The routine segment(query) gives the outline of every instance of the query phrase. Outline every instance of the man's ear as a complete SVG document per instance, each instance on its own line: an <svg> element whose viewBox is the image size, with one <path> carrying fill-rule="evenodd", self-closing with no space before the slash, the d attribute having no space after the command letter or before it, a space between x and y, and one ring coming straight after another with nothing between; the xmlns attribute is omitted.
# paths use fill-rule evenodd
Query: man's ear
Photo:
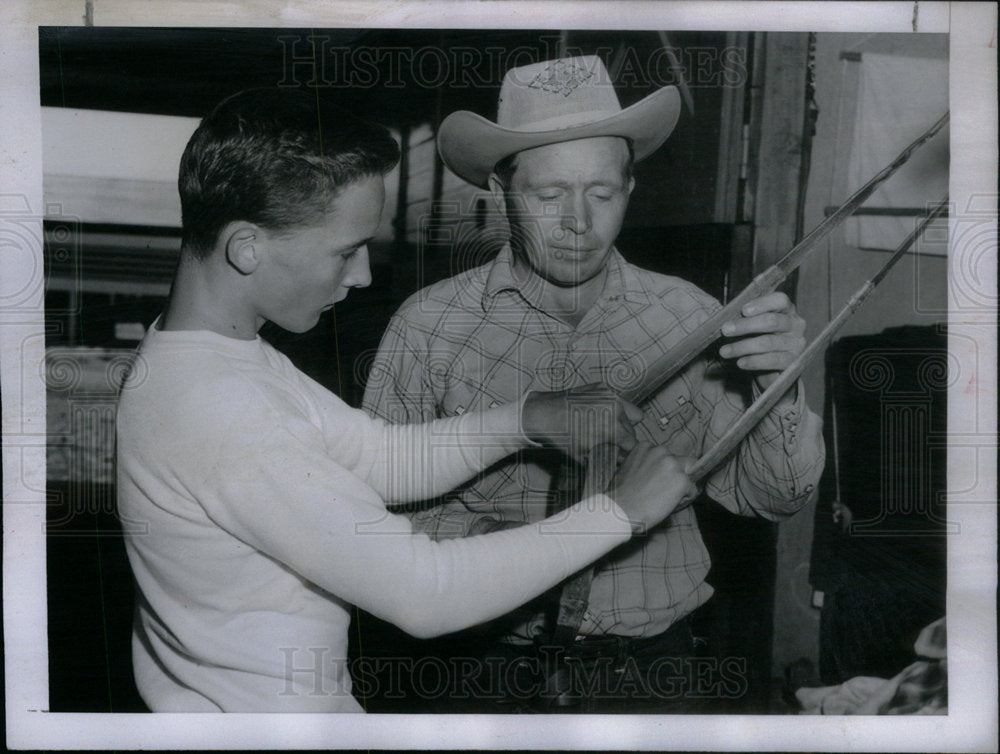
<svg viewBox="0 0 1000 754"><path fill-rule="evenodd" d="M488 185L494 202L497 209L501 216L506 217L507 213L505 190L503 185L498 176L494 173L490 173L488 177Z"/></svg>
<svg viewBox="0 0 1000 754"><path fill-rule="evenodd" d="M255 271L261 260L261 250L258 246L263 243L260 229L255 225L248 223L231 223L223 230L226 258L228 263L239 272L244 275L248 275Z"/></svg>

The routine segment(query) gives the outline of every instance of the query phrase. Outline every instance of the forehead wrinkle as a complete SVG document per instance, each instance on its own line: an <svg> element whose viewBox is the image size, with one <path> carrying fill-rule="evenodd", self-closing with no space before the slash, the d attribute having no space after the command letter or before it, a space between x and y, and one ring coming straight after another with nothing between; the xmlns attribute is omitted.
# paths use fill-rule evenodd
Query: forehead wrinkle
<svg viewBox="0 0 1000 754"><path fill-rule="evenodd" d="M535 161L518 161L511 183L520 183L524 188L536 190L543 187L557 187L570 190L578 186L586 188L600 186L623 189L627 186L627 162L621 162L606 155L597 154L591 159L567 161L550 160L550 155L541 161L544 165L540 165Z"/></svg>
<svg viewBox="0 0 1000 754"><path fill-rule="evenodd" d="M549 180L539 179L527 179L524 186L529 189L536 189L550 187L560 188L570 190L582 184L584 188L600 187L615 188L621 188L625 185L624 181L607 178L603 176L587 181L572 181L562 178L554 178Z"/></svg>

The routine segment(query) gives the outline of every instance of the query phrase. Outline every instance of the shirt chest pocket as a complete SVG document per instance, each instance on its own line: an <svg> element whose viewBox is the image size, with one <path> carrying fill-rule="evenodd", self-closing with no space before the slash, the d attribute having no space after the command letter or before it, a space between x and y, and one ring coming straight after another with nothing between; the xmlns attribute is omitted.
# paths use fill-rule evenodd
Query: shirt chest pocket
<svg viewBox="0 0 1000 754"><path fill-rule="evenodd" d="M498 407L514 401L494 398L483 392L467 388L463 385L455 385L439 398L438 403L441 416L459 416L471 411L481 411Z"/></svg>
<svg viewBox="0 0 1000 754"><path fill-rule="evenodd" d="M697 433L692 431L679 436L678 433L697 419L697 410L690 398L682 393L670 393L657 397L650 402L646 412L647 417L643 424L650 432L652 441L656 444L663 444L676 437L687 436L693 440Z"/></svg>

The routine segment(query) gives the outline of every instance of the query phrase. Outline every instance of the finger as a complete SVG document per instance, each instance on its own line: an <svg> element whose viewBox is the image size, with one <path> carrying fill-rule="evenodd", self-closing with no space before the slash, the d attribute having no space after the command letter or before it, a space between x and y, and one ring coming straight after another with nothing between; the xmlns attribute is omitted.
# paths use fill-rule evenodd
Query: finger
<svg viewBox="0 0 1000 754"><path fill-rule="evenodd" d="M631 424L637 424L642 421L644 414L643 410L629 401L622 400L621 402L627 419Z"/></svg>
<svg viewBox="0 0 1000 754"><path fill-rule="evenodd" d="M682 502L688 502L694 499L698 494L698 490L696 484L688 477L686 487L682 494L681 499Z"/></svg>
<svg viewBox="0 0 1000 754"><path fill-rule="evenodd" d="M655 446L651 442L644 440L638 440L630 456L643 457L649 454L649 452L653 450Z"/></svg>
<svg viewBox="0 0 1000 754"><path fill-rule="evenodd" d="M779 352L798 353L804 348L804 340L790 335L767 334L728 343L720 347L719 352L720 357L729 359L752 355Z"/></svg>
<svg viewBox="0 0 1000 754"><path fill-rule="evenodd" d="M693 463L693 459L669 456L669 453L661 462L661 470L678 500L693 497L694 484L688 475L687 468Z"/></svg>
<svg viewBox="0 0 1000 754"><path fill-rule="evenodd" d="M693 456L678 456L677 458L678 462L684 470L684 474L689 474L690 469L697 463L699 457Z"/></svg>
<svg viewBox="0 0 1000 754"><path fill-rule="evenodd" d="M624 411L620 411L616 416L616 419L618 426L626 431L630 434L634 434L635 428L637 426L637 422Z"/></svg>
<svg viewBox="0 0 1000 754"><path fill-rule="evenodd" d="M795 359L795 355L787 352L771 352L763 354L758 354L742 357L736 360L736 366L741 370L753 372L780 372L787 368Z"/></svg>
<svg viewBox="0 0 1000 754"><path fill-rule="evenodd" d="M620 449L627 452L633 449L637 442L637 440L633 433L623 433L618 439L616 443Z"/></svg>
<svg viewBox="0 0 1000 754"><path fill-rule="evenodd" d="M631 468L642 462L648 454L653 446L647 441L643 441L637 440L629 452L623 467L627 466Z"/></svg>
<svg viewBox="0 0 1000 754"><path fill-rule="evenodd" d="M629 447L635 444L636 436L634 424L621 414L618 419L617 432L618 440L617 444L621 445L623 441L629 441Z"/></svg>
<svg viewBox="0 0 1000 754"><path fill-rule="evenodd" d="M776 291L748 302L741 309L741 314L746 317L751 317L764 312L786 312L791 311L794 307L787 295L781 291Z"/></svg>
<svg viewBox="0 0 1000 754"><path fill-rule="evenodd" d="M564 395L571 398L576 401L584 400L588 402L592 401L597 402L611 400L615 398L614 393L603 383L596 382L586 384L565 390Z"/></svg>
<svg viewBox="0 0 1000 754"><path fill-rule="evenodd" d="M795 325L794 319L787 314L776 312L764 312L754 316L735 319L725 323L721 329L722 334L728 337L738 337L749 334L792 332Z"/></svg>
<svg viewBox="0 0 1000 754"><path fill-rule="evenodd" d="M651 474L657 474L666 479L682 472L676 460L665 447L657 445L652 445L648 451L645 461Z"/></svg>

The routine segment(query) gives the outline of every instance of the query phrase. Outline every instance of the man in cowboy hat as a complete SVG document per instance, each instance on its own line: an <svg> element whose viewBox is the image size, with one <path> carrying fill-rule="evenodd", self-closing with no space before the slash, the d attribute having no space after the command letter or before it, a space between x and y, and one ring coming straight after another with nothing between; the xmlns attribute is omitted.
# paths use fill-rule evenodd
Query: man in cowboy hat
<svg viewBox="0 0 1000 754"><path fill-rule="evenodd" d="M470 112L454 112L441 125L437 141L444 163L460 177L490 192L510 228L509 242L491 262L417 292L393 316L374 362L364 401L366 410L395 422L408 422L458 414L514 399L533 386L564 387L598 379L619 390L642 382L645 368L719 308L717 301L686 281L645 271L627 263L614 247L634 184L632 164L656 151L673 130L681 108L675 87L661 89L623 110L599 57L578 57L538 63L509 71L502 84L497 124ZM640 544L619 550L597 565L577 637L565 649L567 657L607 659L603 666L591 662L583 710L635 710L648 700L657 711L697 694L693 667L683 662L693 654L689 615L713 594L705 579L710 563L692 508L676 511ZM724 326L725 344L698 357L647 403L639 434L681 456L697 456L740 415L752 393L766 388L803 348L804 323L785 294L775 293L746 304L741 317ZM805 505L821 473L824 455L819 419L805 405L802 386L795 386L763 420L732 457L706 480L706 494L737 514L780 520ZM435 504L411 515L417 527L438 538L471 536L536 521L552 506L559 460L542 450L515 453ZM495 651L531 667L537 645L551 635L551 612L530 604L500 627L503 636ZM510 672L503 676L509 696L527 697L544 685ZM746 678L716 679L707 694L738 693Z"/></svg>

